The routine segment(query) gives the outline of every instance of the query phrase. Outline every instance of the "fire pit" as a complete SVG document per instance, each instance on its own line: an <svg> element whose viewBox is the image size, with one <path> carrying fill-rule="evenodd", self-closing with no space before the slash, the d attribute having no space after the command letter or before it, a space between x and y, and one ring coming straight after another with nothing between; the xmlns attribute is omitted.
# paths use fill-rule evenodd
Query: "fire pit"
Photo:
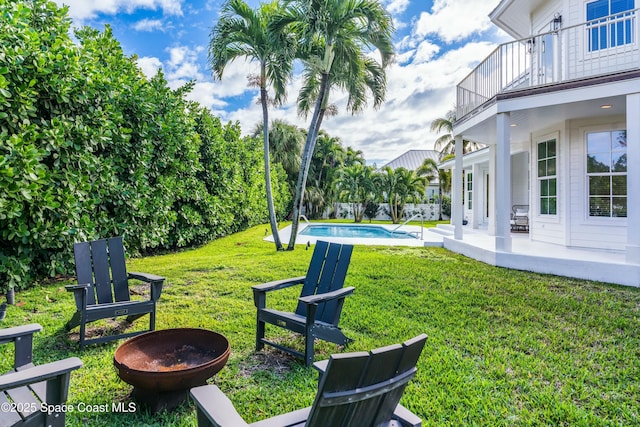
<svg viewBox="0 0 640 427"><path fill-rule="evenodd" d="M114 354L114 364L121 379L134 387L132 397L155 411L162 409L171 409L186 399L190 388L204 384L226 364L230 353L229 341L222 335L208 330L188 328L179 328L149 332L135 337L121 344Z"/></svg>

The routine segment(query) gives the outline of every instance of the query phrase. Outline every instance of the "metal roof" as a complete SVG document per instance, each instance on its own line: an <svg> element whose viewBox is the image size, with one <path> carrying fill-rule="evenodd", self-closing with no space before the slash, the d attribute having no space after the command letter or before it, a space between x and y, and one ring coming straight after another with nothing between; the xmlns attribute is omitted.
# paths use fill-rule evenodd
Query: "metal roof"
<svg viewBox="0 0 640 427"><path fill-rule="evenodd" d="M402 167L409 170L414 170L418 169L426 158L432 158L438 165L439 161L440 153L434 150L409 150L395 159L382 166L383 167L388 166L392 169L396 169Z"/></svg>

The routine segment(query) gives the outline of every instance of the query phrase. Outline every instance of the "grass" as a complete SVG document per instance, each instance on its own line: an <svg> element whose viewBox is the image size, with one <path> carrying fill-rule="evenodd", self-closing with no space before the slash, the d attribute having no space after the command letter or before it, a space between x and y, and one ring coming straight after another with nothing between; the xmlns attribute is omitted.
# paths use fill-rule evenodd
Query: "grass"
<svg viewBox="0 0 640 427"><path fill-rule="evenodd" d="M604 426L639 425L640 391L640 289L522 272L489 266L439 248L355 247L346 284L357 289L346 301L341 324L346 334L355 340L348 351L365 350L403 341L425 331L429 337L418 366L418 373L407 389L401 402L422 418L425 426ZM256 227L199 248L171 254L130 260L128 269L167 276L167 283L158 307L158 328L197 327L215 330L227 336L233 350L227 366L212 379L230 398L247 421L252 422L311 404L315 395L317 373L273 349L254 353L255 313L250 286L254 284L304 274L312 253L301 246L292 252L276 252L271 243L263 242L265 226ZM10 307L2 327L37 322L45 327L35 338L34 361L39 363L76 355L84 361L84 367L72 374L69 404L102 405L127 401L131 387L119 380L111 361L118 342L89 347L81 353L63 326L74 312L73 298L60 281L17 294L18 305ZM139 408L134 413L74 412L66 416L70 426L196 426L194 405L189 402L174 412L152 415ZM268 305L292 310L298 288L268 299ZM328 357L331 353L345 351L325 342L317 344L316 361ZM1 346L0 373L9 369L11 358L8 346Z"/></svg>

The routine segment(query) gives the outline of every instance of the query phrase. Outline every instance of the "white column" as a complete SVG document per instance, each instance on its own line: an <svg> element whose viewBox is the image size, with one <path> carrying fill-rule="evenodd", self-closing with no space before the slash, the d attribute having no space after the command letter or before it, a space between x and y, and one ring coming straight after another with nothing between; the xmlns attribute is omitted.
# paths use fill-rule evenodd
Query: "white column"
<svg viewBox="0 0 640 427"><path fill-rule="evenodd" d="M496 189L495 185L496 179L496 145L494 144L489 145L489 169L488 196L489 200L487 201L488 207L488 235L492 236L496 236Z"/></svg>
<svg viewBox="0 0 640 427"><path fill-rule="evenodd" d="M496 251L511 252L512 246L510 231L511 191L511 178L510 131L510 113L499 113L496 118L497 134L496 159L496 174L495 178L496 188L496 210L495 214L496 220Z"/></svg>
<svg viewBox="0 0 640 427"><path fill-rule="evenodd" d="M640 264L640 93L627 95L626 102L627 153L627 233L626 262L634 264Z"/></svg>
<svg viewBox="0 0 640 427"><path fill-rule="evenodd" d="M462 225L464 206L462 200L462 195L463 159L463 149L462 136L455 136L455 164L453 172L452 205L451 209L453 217L452 219L454 224L454 238L457 240L462 240L463 236Z"/></svg>

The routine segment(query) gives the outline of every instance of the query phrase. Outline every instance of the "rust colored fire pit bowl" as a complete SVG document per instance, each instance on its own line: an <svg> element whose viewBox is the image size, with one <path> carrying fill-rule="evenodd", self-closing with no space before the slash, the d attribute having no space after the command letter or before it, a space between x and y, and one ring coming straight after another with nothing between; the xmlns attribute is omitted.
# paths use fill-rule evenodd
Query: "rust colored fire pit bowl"
<svg viewBox="0 0 640 427"><path fill-rule="evenodd" d="M139 335L125 342L119 346L114 355L114 364L121 379L134 387L132 397L154 410L171 409L186 399L190 388L205 384L207 380L219 372L226 363L230 353L229 341L222 335L209 330L190 328L180 328L154 331Z"/></svg>

